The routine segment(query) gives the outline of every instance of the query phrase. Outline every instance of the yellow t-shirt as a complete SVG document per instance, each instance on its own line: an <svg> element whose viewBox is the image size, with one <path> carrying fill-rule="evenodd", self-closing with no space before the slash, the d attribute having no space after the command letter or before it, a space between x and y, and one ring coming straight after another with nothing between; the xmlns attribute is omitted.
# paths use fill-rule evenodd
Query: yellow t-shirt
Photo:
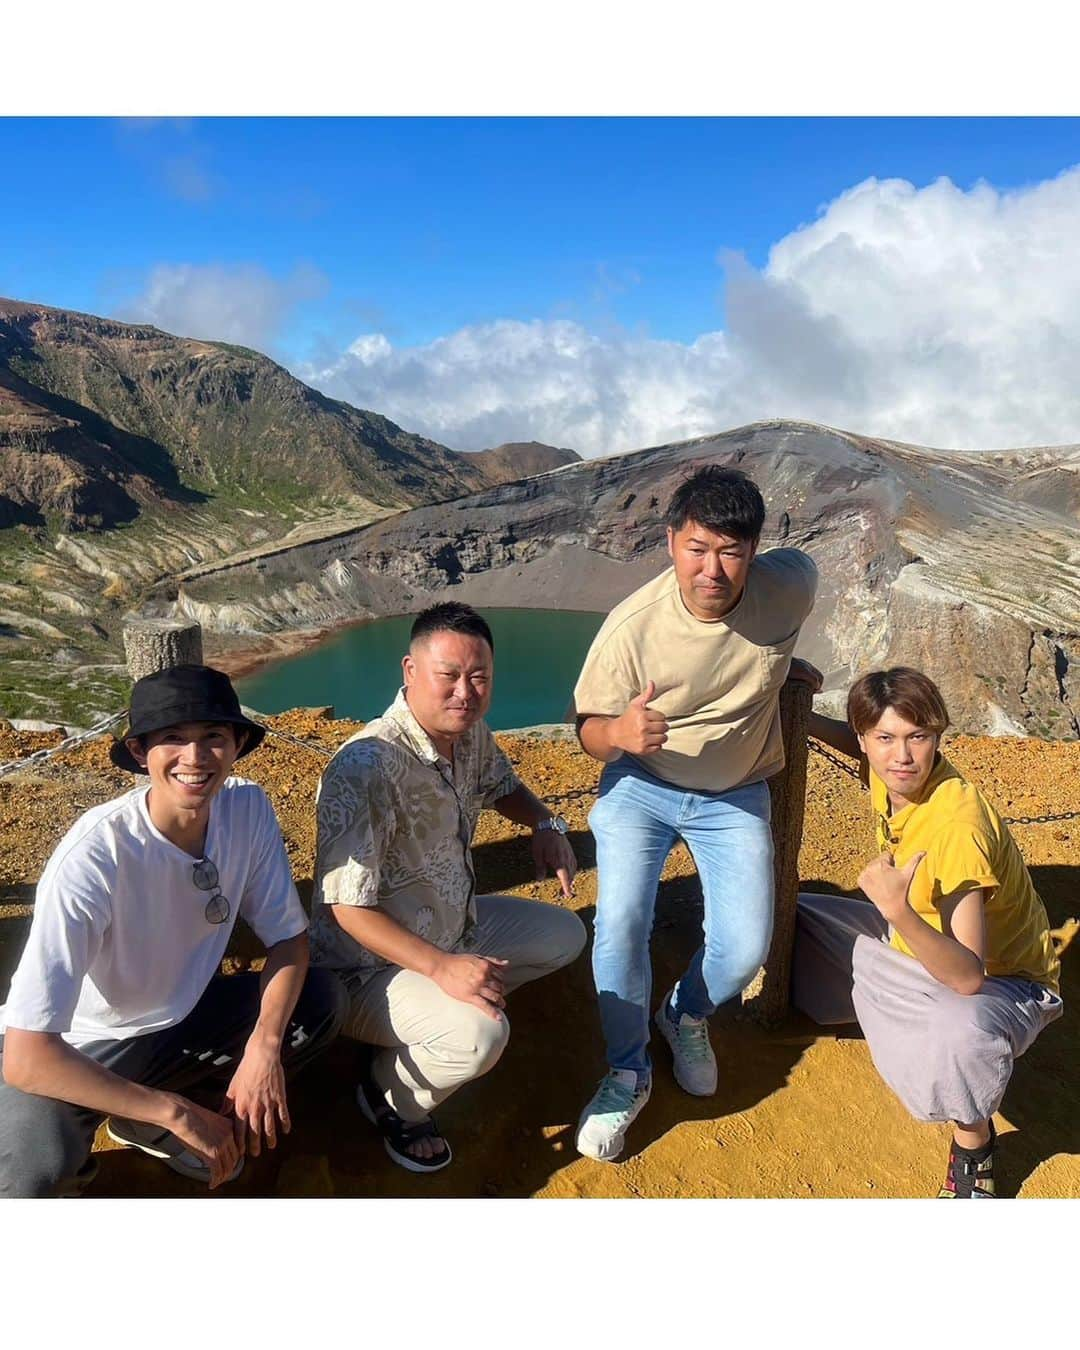
<svg viewBox="0 0 1080 1350"><path fill-rule="evenodd" d="M912 908L937 931L943 931L939 906L945 897L985 887L990 893L985 902L986 947L985 970L989 976L1025 976L1058 993L1060 963L1053 946L1045 908L1035 889L1017 846L1000 817L975 786L967 782L940 754L920 800L891 815L886 784L870 769L869 782L880 849L891 853L897 866L902 866L916 853L925 851L927 856L914 875L909 900ZM901 937L893 931L890 944L909 955L913 955Z"/></svg>
<svg viewBox="0 0 1080 1350"><path fill-rule="evenodd" d="M620 715L652 679L657 693L650 706L664 714L670 726L666 746L639 761L648 772L685 789L721 792L768 777L784 767L778 700L801 625L813 607L818 573L811 557L795 549L774 549L753 558L744 591L737 605L721 619L706 622L689 613L671 567L614 607L592 643L574 691L573 715Z"/></svg>

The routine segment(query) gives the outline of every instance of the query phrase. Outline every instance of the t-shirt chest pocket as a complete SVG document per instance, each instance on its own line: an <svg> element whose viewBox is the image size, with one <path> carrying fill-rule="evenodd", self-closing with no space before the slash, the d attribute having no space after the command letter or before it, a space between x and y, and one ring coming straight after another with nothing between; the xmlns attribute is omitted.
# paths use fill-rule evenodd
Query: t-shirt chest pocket
<svg viewBox="0 0 1080 1350"><path fill-rule="evenodd" d="M773 646L762 646L759 650L760 679L762 692L771 693L781 688L786 679L790 666L792 643L786 643Z"/></svg>

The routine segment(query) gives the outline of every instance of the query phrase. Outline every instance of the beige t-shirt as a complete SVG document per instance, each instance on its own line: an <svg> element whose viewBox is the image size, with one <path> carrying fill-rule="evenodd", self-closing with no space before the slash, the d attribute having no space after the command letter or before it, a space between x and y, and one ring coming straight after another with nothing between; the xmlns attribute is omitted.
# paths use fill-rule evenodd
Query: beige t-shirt
<svg viewBox="0 0 1080 1350"><path fill-rule="evenodd" d="M652 755L636 757L646 771L687 790L725 791L768 777L783 768L784 758L779 713L779 692L787 676L799 629L813 606L818 572L811 558L800 551L786 548L767 551L753 558L743 596L722 620L700 621L686 608L672 567L630 595L611 612L591 645L574 692L574 715L622 715L630 701L654 681L657 693L650 705L665 715L669 725L667 744Z"/></svg>

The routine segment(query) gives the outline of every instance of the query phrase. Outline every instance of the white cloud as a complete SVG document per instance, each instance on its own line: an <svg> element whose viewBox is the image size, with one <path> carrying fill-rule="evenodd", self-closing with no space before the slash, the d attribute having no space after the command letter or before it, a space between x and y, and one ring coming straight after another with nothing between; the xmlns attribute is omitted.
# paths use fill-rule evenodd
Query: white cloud
<svg viewBox="0 0 1080 1350"><path fill-rule="evenodd" d="M325 276L311 265L300 265L282 280L256 265L162 263L152 270L140 294L117 307L117 317L133 322L149 323L176 335L247 345L260 350L273 349L295 307L324 293L327 285Z"/></svg>
<svg viewBox="0 0 1080 1350"><path fill-rule="evenodd" d="M300 376L328 392L458 448L479 448L507 440L541 439L595 456L712 432L761 418L787 416L930 445L985 448L1080 441L1080 403L1076 380L1080 343L1080 167L1049 181L1006 193L982 183L965 192L944 178L920 190L901 180L867 180L836 198L814 221L777 242L760 274L735 255L725 255L727 328L685 344L626 333L599 337L573 321L498 321L469 326L423 346L395 348L382 333L364 334L334 361L298 370Z"/></svg>

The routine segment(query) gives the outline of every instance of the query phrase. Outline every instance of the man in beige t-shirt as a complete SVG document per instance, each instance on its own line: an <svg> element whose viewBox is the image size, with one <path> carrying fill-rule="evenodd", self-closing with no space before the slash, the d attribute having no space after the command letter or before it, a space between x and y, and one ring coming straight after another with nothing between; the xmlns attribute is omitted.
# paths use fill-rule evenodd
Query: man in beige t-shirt
<svg viewBox="0 0 1080 1350"><path fill-rule="evenodd" d="M606 764L589 824L597 842L598 890L593 965L609 1071L581 1116L577 1137L578 1151L603 1161L622 1152L626 1130L648 1099L652 1072L648 1052L651 979L649 944L659 874L677 838L685 839L697 866L705 901L704 943L656 1013L656 1026L672 1048L676 1081L693 1095L712 1095L718 1075L705 1019L747 984L768 952L773 910L772 842L766 779L783 767L778 694L789 672L820 688L820 673L791 659L799 631L814 602L818 571L807 554L788 548L756 553L766 511L759 490L742 472L713 465L700 470L678 487L667 510L668 546L673 566L620 603L609 615L589 650L573 696L579 736L586 751Z"/></svg>

